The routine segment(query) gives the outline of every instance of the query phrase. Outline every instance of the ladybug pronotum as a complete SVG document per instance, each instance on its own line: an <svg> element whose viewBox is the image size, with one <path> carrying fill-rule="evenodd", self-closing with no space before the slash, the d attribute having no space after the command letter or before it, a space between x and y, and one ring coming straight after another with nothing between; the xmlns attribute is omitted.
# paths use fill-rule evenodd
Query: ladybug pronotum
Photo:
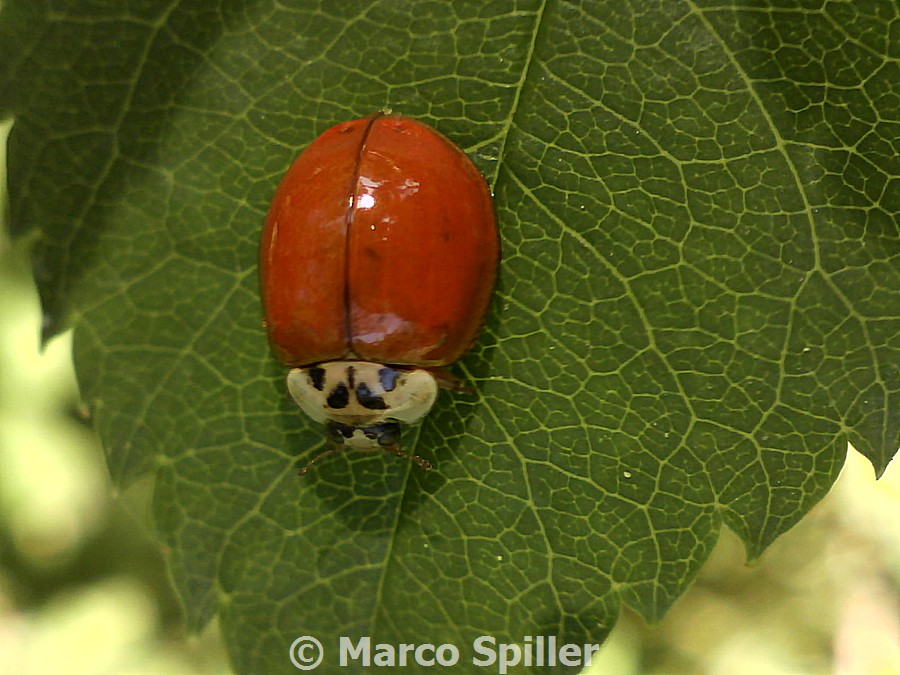
<svg viewBox="0 0 900 675"><path fill-rule="evenodd" d="M279 186L267 216L259 253L265 323L274 353L290 370L286 381L292 397L311 419L326 424L332 448L307 465L345 446L364 451L383 450L413 458L427 469L429 463L399 449L400 424L420 421L434 405L439 386L463 389L444 368L456 361L476 340L493 289L500 250L490 191L480 173L461 150L438 132L406 116L378 113L369 117L339 124L325 131L296 159Z"/></svg>

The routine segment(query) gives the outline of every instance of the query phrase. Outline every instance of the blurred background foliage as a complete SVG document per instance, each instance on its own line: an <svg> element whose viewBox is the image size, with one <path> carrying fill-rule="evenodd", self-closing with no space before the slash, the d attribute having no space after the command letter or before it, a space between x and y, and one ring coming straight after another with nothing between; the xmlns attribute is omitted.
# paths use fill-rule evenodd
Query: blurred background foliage
<svg viewBox="0 0 900 675"><path fill-rule="evenodd" d="M152 486L148 481L119 494L110 486L100 445L78 400L68 334L40 349L42 315L28 265L28 241L9 242L4 225L0 243L0 612L0 675L183 673L230 673L215 624L198 636L186 636L179 608L164 567L163 553L153 539L146 511ZM589 672L620 675L704 674L753 675L811 674L874 675L900 673L900 625L897 590L900 575L900 471L894 464L877 484L869 464L853 451L832 493L799 525L770 548L756 564L745 567L743 546L727 531L694 586L659 625L648 627L632 612L624 615Z"/></svg>
<svg viewBox="0 0 900 675"><path fill-rule="evenodd" d="M147 528L151 484L144 482L119 495L110 485L102 450L79 399L72 363L70 333L59 337L40 349L41 309L28 265L28 241L9 242L5 221L0 234L0 555L0 675L95 674L207 674L231 672L214 625L204 635L187 638L182 627L181 610L166 573L162 554ZM7 123L0 134L0 166L5 166ZM0 184L5 191L5 171L0 170Z"/></svg>

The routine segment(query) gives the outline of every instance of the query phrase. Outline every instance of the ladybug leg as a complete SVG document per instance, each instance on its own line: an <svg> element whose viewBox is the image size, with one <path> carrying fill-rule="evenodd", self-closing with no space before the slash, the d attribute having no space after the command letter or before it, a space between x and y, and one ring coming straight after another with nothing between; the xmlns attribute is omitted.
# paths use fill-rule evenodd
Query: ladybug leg
<svg viewBox="0 0 900 675"><path fill-rule="evenodd" d="M442 388L449 389L460 393L475 394L475 389L465 384L464 381L456 376L446 368L437 367L428 369L435 379L438 385Z"/></svg>
<svg viewBox="0 0 900 675"><path fill-rule="evenodd" d="M404 457L413 461L425 471L429 471L432 469L432 465L426 460L419 456L407 451L402 450L398 444L386 446L385 445L384 450L399 457Z"/></svg>
<svg viewBox="0 0 900 675"><path fill-rule="evenodd" d="M337 443L329 442L330 447L329 448L313 458L309 463L298 472L299 477L307 474L314 464L325 458L340 452L345 446Z"/></svg>

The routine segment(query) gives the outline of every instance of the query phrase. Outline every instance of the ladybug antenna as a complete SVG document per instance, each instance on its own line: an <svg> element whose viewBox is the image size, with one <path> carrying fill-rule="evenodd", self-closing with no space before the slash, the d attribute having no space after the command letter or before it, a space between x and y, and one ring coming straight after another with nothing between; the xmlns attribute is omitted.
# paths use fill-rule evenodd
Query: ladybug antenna
<svg viewBox="0 0 900 675"><path fill-rule="evenodd" d="M432 469L432 465L428 461L421 457L408 451L403 450L397 443L393 445L385 446L384 450L396 456L408 458L414 462L425 471L429 471Z"/></svg>
<svg viewBox="0 0 900 675"><path fill-rule="evenodd" d="M399 445L392 445L382 448L387 452L399 457L404 457L414 462L421 468L426 471L432 470L432 464L423 458L408 451L403 450ZM347 446L340 444L336 444L317 455L298 472L298 476L304 476L320 461L343 450Z"/></svg>
<svg viewBox="0 0 900 675"><path fill-rule="evenodd" d="M298 472L299 477L307 474L312 467L321 460L334 454L341 451L346 446L339 444L334 444L328 449L316 456L304 467Z"/></svg>

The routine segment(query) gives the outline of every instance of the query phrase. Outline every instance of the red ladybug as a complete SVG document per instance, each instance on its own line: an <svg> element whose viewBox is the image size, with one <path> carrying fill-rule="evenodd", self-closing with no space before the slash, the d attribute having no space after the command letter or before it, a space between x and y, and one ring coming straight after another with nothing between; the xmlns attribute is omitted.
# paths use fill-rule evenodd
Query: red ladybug
<svg viewBox="0 0 900 675"><path fill-rule="evenodd" d="M406 116L378 113L366 118L339 124L324 132L296 159L279 186L267 216L260 249L262 296L270 344L280 360L293 368L287 376L289 391L302 410L313 419L326 424L334 447L314 461L347 445L362 450L383 449L427 463L399 449L400 423L417 422L433 407L439 385L462 388L441 369L457 360L475 342L492 293L500 250L489 188L475 166L459 148L435 130Z"/></svg>

